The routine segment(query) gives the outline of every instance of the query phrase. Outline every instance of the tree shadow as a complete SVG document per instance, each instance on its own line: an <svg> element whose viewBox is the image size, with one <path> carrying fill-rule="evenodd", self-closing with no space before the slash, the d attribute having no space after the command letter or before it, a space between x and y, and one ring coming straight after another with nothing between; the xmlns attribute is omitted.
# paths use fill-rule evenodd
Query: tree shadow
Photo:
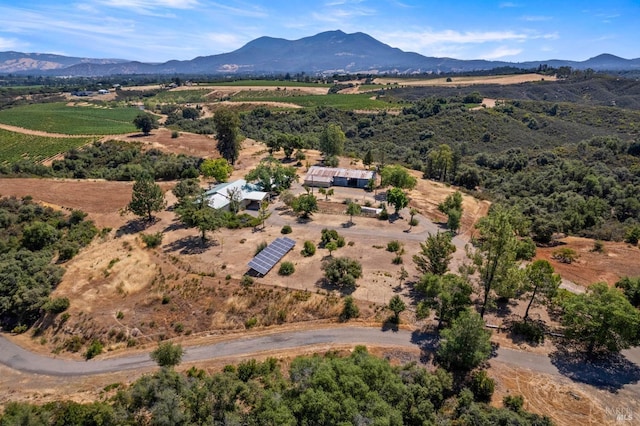
<svg viewBox="0 0 640 426"><path fill-rule="evenodd" d="M189 237L182 238L166 245L165 252L173 252L177 251L181 254L202 254L210 248L219 245L215 240L207 240L203 241L199 236L187 236Z"/></svg>
<svg viewBox="0 0 640 426"><path fill-rule="evenodd" d="M394 315L390 315L383 323L381 329L384 333L385 332L389 331L398 332L399 328L399 323L396 319Z"/></svg>
<svg viewBox="0 0 640 426"><path fill-rule="evenodd" d="M496 302L496 306L495 313L498 317L505 318L511 316L512 312L511 304L512 305L517 305L516 303L512 303L509 299L497 299Z"/></svg>
<svg viewBox="0 0 640 426"><path fill-rule="evenodd" d="M300 216L296 218L296 222L299 224L306 224L312 222L312 218L310 216L304 217L305 216Z"/></svg>
<svg viewBox="0 0 640 426"><path fill-rule="evenodd" d="M411 339L411 343L415 344L419 347L421 352L420 361L425 364L433 363L435 359L435 353L439 346L439 336L435 333L429 333L424 331L418 330L412 331Z"/></svg>
<svg viewBox="0 0 640 426"><path fill-rule="evenodd" d="M341 226L343 228L350 228L354 226L355 226L355 222L353 222L349 221L349 222L342 223Z"/></svg>
<svg viewBox="0 0 640 426"><path fill-rule="evenodd" d="M561 374L577 382L588 384L615 394L624 386L630 384L637 384L640 380L640 367L627 359L621 354L609 354L595 358L581 352L571 350L565 347L561 347L555 352L550 354L551 362L558 370Z"/></svg>
<svg viewBox="0 0 640 426"><path fill-rule="evenodd" d="M145 230L160 220L156 217L151 221L147 220L147 218L138 218L130 220L116 231L115 235L116 239L125 235L129 235L141 232Z"/></svg>
<svg viewBox="0 0 640 426"><path fill-rule="evenodd" d="M180 230L183 229L187 229L188 227L181 222L177 221L175 221L163 229L163 232L167 232Z"/></svg>
<svg viewBox="0 0 640 426"><path fill-rule="evenodd" d="M335 291L343 295L350 295L357 289L354 287L339 286L331 282L325 278L322 278L316 281L316 286L328 291Z"/></svg>

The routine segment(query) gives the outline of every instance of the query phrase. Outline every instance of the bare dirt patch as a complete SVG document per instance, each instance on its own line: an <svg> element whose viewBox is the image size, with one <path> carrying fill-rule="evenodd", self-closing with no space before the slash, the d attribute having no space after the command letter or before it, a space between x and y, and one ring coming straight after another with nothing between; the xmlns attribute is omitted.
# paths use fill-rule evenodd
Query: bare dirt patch
<svg viewBox="0 0 640 426"><path fill-rule="evenodd" d="M175 138L172 137L172 130L165 128L160 128L152 131L149 135L145 136L139 133L108 136L101 140L124 140L122 141L141 143L146 149L156 148L166 152L195 156L205 158L218 158L219 154L216 148L216 141L212 136L206 135L202 135L186 132L179 132L179 137Z"/></svg>
<svg viewBox="0 0 640 426"><path fill-rule="evenodd" d="M587 286L593 283L602 282L612 285L621 278L627 276L633 277L640 276L640 248L621 242L603 242L604 253L593 252L594 240L580 237L567 237L556 241L560 245L553 247L541 247L537 249L536 259L544 259L550 261L556 271L565 279L582 286ZM562 247L575 250L579 256L577 260L570 264L560 262L552 258L553 251Z"/></svg>
<svg viewBox="0 0 640 426"><path fill-rule="evenodd" d="M488 84L509 85L537 81L556 81L556 76L544 76L533 73L528 74L508 75L471 77L451 77L449 82L447 78L423 79L406 79L378 78L374 80L375 83L383 85L392 84L398 84L404 86L450 86L454 87L475 85L482 84Z"/></svg>

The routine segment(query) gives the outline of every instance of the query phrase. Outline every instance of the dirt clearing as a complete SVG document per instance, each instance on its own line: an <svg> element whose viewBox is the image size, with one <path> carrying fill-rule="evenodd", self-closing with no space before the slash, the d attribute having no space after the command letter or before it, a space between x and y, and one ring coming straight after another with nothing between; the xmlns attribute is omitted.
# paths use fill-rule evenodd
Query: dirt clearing
<svg viewBox="0 0 640 426"><path fill-rule="evenodd" d="M406 79L378 78L374 80L374 83L383 85L392 84L398 84L404 86L450 86L454 87L475 85L482 84L486 84L509 85L537 81L556 81L556 76L544 76L533 73L528 74L507 75L475 77L456 76L447 78L423 79Z"/></svg>

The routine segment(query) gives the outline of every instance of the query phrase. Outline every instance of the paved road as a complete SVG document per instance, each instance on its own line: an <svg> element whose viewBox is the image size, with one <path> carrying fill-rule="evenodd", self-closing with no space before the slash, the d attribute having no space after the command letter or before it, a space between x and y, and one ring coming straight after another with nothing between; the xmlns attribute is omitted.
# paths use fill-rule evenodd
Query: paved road
<svg viewBox="0 0 640 426"><path fill-rule="evenodd" d="M321 350L325 350L338 345L375 345L430 349L433 336L403 330L395 331L384 331L378 328L356 327L338 327L314 330L290 331L257 337L246 337L219 343L186 348L183 363L246 356L252 356L269 351L281 351L289 349L305 347ZM86 362L52 358L29 352L0 335L0 363L19 371L54 376L81 376L152 367L155 365L147 353L108 359L91 360ZM630 361L637 361L637 350L627 356L632 370L622 369L616 373L603 368L587 368L581 363L576 365L554 362L548 356L504 348L499 348L493 362L500 362L542 373L560 376L565 376L587 383L594 383L613 390L625 387L640 397L640 369Z"/></svg>

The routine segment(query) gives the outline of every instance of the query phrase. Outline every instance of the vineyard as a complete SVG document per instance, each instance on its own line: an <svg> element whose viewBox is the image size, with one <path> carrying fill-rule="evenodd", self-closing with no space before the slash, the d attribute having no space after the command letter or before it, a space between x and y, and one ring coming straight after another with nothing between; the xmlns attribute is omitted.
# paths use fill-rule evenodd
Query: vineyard
<svg viewBox="0 0 640 426"><path fill-rule="evenodd" d="M124 107L110 108L91 105L82 106L70 105L63 103L49 103L20 106L0 111L0 123L46 132L74 135L103 135L127 133L137 131L132 123L133 119L140 113L139 109L132 107Z"/></svg>
<svg viewBox="0 0 640 426"><path fill-rule="evenodd" d="M10 164L22 160L29 160L35 162L43 160L86 144L95 140L95 138L57 138L36 136L12 132L0 129L0 164Z"/></svg>

